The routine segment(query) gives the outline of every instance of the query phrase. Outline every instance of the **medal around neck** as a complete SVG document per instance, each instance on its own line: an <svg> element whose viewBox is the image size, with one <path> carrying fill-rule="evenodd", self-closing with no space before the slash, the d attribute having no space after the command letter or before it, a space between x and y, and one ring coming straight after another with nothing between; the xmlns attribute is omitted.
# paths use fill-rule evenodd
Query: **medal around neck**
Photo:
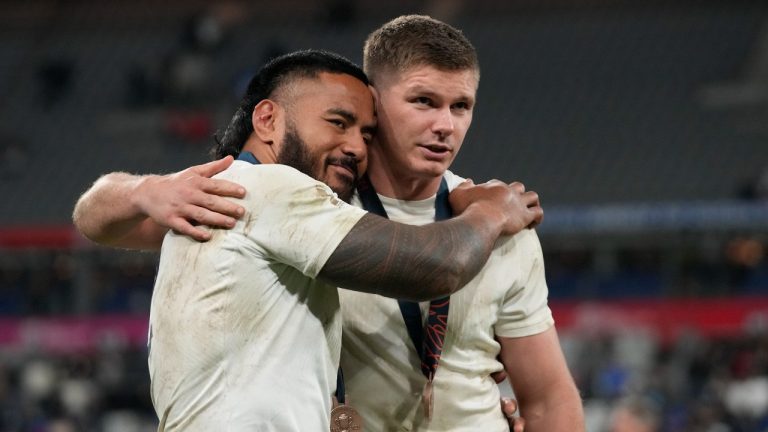
<svg viewBox="0 0 768 432"><path fill-rule="evenodd" d="M330 432L363 432L363 421L361 416L355 409L348 405L339 405L331 410L331 417Z"/></svg>
<svg viewBox="0 0 768 432"><path fill-rule="evenodd" d="M433 390L433 386L432 381L430 378L426 383L423 390L422 395L422 401L424 412L424 416L427 420L431 419L434 407Z"/></svg>

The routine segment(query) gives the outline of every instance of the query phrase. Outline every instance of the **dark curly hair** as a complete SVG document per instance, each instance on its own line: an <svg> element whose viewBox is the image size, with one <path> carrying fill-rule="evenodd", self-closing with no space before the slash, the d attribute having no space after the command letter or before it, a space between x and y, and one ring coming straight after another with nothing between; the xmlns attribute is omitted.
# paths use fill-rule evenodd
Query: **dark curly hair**
<svg viewBox="0 0 768 432"><path fill-rule="evenodd" d="M365 85L369 84L368 78L359 66L340 55L322 50L303 50L279 56L267 63L251 80L237 110L226 129L218 132L215 138L215 143L210 152L212 157L219 158L229 155L237 157L254 129L251 118L254 107L261 101L272 97L280 89L298 79L317 78L321 72L350 75L362 81Z"/></svg>

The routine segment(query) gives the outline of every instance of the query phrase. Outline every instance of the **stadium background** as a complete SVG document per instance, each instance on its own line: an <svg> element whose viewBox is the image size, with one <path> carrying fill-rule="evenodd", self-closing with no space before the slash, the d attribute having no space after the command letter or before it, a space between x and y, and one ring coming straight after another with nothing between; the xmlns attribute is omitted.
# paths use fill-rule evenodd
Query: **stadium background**
<svg viewBox="0 0 768 432"><path fill-rule="evenodd" d="M359 62L364 36L383 22L402 13L428 13L462 28L478 49L483 72L474 122L454 169L473 179L521 180L540 193L547 217L539 230L545 252L551 301L569 364L583 395L589 431L604 431L615 407L629 400L642 403L665 431L768 431L768 162L768 5L760 1L683 1L559 0L462 1L285 0L278 2L131 1L5 1L0 4L0 281L0 431L93 431L126 432L155 430L146 369L146 321L157 255L95 248L72 231L69 214L76 199L100 174L115 170L168 173L204 161L212 132L227 121L248 77L264 60L282 52L308 47L333 49Z"/></svg>

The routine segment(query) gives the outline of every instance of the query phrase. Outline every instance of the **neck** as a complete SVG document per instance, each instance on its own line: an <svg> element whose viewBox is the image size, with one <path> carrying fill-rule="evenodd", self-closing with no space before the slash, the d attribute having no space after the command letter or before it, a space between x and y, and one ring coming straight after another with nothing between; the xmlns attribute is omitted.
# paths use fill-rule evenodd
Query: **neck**
<svg viewBox="0 0 768 432"><path fill-rule="evenodd" d="M426 176L428 177L414 175L411 173L399 171L393 165L373 152L369 152L369 164L368 175L372 185L378 194L391 198L409 201L422 200L433 196L438 192L442 176Z"/></svg>
<svg viewBox="0 0 768 432"><path fill-rule="evenodd" d="M273 146L262 142L256 139L252 135L245 143L241 151L245 152L246 151L252 153L261 164L273 164L277 162L277 158L275 153L273 150Z"/></svg>

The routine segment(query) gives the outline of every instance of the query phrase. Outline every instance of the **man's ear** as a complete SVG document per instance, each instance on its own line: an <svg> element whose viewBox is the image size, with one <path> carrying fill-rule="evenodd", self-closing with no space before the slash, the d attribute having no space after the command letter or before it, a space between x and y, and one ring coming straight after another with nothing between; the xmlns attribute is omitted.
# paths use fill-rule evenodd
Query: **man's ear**
<svg viewBox="0 0 768 432"><path fill-rule="evenodd" d="M278 112L280 107L273 101L268 99L264 99L255 106L252 115L252 123L254 131L260 141L271 144L276 141L277 125L277 118L280 114Z"/></svg>

